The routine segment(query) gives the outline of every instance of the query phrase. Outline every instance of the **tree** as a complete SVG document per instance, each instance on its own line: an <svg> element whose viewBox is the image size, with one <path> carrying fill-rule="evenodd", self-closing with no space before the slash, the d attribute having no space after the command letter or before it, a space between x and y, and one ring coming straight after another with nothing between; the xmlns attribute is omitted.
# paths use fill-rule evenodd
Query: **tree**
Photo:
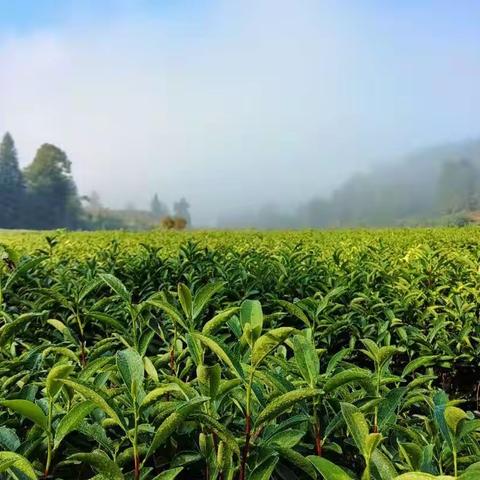
<svg viewBox="0 0 480 480"><path fill-rule="evenodd" d="M23 177L19 167L16 149L12 136L7 132L4 136L0 146L0 227L7 228L13 228L22 226L22 214L24 199L24 190L25 192Z"/></svg>
<svg viewBox="0 0 480 480"><path fill-rule="evenodd" d="M93 190L90 194L86 199L88 203L89 207L92 212L92 213L97 214L103 209L103 207L100 196L97 191Z"/></svg>
<svg viewBox="0 0 480 480"><path fill-rule="evenodd" d="M151 212L154 218L159 219L166 217L169 214L168 209L165 204L160 201L157 194L155 194L151 202Z"/></svg>
<svg viewBox="0 0 480 480"><path fill-rule="evenodd" d="M71 175L71 163L64 151L51 144L44 144L38 149L32 164L25 169L25 176L27 183L27 187L30 212L29 225L34 228L57 228L61 227L76 228L80 226L82 209L75 184Z"/></svg>
<svg viewBox="0 0 480 480"><path fill-rule="evenodd" d="M182 197L179 201L174 203L174 207L173 208L175 217L185 219L187 225L190 226L191 224L191 219L189 211L190 206L186 200L186 199Z"/></svg>
<svg viewBox="0 0 480 480"><path fill-rule="evenodd" d="M335 219L332 218L332 208L331 204L328 200L321 198L314 198L305 204L301 205L297 212L297 222L303 227L313 227L317 228L326 226Z"/></svg>
<svg viewBox="0 0 480 480"><path fill-rule="evenodd" d="M478 197L477 193L478 183L478 172L475 166L469 160L463 159L458 161L449 161L444 164L438 182L438 202L440 210L444 213L452 214L464 211L471 211L478 207Z"/></svg>

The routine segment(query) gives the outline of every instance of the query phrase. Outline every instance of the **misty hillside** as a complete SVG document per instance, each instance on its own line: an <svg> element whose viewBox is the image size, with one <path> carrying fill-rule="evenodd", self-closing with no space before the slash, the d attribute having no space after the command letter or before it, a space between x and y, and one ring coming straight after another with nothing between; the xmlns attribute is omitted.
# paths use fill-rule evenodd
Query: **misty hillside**
<svg viewBox="0 0 480 480"><path fill-rule="evenodd" d="M453 217L479 208L480 184L478 180L480 168L480 140L470 140L423 149L412 153L392 164L375 166L368 172L354 175L339 187L329 196L322 196L321 192L314 198L300 205L294 213L284 211L273 205L265 206L256 212L250 212L218 220L220 227L288 228L374 226L411 225L437 223L450 223Z"/></svg>
<svg viewBox="0 0 480 480"><path fill-rule="evenodd" d="M329 211L323 220L319 217L315 218L315 212L310 212L313 216L312 220L318 221L322 224L335 225L384 225L397 224L416 220L420 221L440 215L454 213L463 209L443 204L440 181L446 165L451 165L455 171L455 163L465 160L471 163L475 170L480 170L480 140L472 140L428 148L411 154L392 165L376 167L367 174L355 175L336 190L328 201ZM308 213L315 202L313 201L304 206Z"/></svg>

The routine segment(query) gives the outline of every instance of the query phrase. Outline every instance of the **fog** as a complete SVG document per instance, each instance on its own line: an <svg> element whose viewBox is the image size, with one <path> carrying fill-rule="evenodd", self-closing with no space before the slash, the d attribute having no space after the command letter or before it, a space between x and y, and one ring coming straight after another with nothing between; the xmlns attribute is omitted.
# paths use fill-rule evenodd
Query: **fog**
<svg viewBox="0 0 480 480"><path fill-rule="evenodd" d="M155 191L169 205L184 195L189 200L194 225L215 225L218 219L241 214L273 204L289 210L311 198L328 196L353 174L398 161L403 155L422 147L479 136L480 79L480 3L473 1L402 1L238 0L158 2L143 1L63 2L18 0L23 7L8 8L11 2L0 0L0 133L9 130L15 139L22 166L30 162L41 143L51 142L65 150L73 164L73 174L81 194L96 190L105 205L121 208L132 202L139 208L147 208Z"/></svg>

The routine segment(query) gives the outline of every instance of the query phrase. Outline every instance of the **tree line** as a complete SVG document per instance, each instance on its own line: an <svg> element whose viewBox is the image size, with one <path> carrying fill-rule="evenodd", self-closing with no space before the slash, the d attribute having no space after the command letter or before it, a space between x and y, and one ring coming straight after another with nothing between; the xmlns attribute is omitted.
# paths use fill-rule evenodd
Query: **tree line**
<svg viewBox="0 0 480 480"><path fill-rule="evenodd" d="M297 206L265 205L255 211L227 215L219 219L218 226L225 228L238 228L245 227L275 229L322 228L343 227L439 225L451 224L458 225L480 221L480 141L470 141L435 147L416 152L399 162L373 168L370 172L354 175L342 184L329 195L317 196L308 200Z"/></svg>
<svg viewBox="0 0 480 480"><path fill-rule="evenodd" d="M168 207L160 201L157 193L153 197L149 211L135 211L107 209L102 206L98 194L94 193L89 196L80 196L72 174L71 163L64 151L54 145L46 143L39 147L31 164L24 169L20 168L17 151L11 134L7 132L0 143L0 228L19 229L49 229L66 228L70 229L123 228L149 228L162 225L166 228L184 228L191 223L188 202L183 198L173 205L173 214L169 212Z"/></svg>
<svg viewBox="0 0 480 480"><path fill-rule="evenodd" d="M417 178L411 173L406 176L401 176L401 169L397 170L399 177L394 174L381 176L369 175L357 175L353 177L333 193L330 198L314 198L299 207L296 217L301 226L317 227L415 225L428 224L460 224L468 222L474 212L480 209L480 167L475 161L465 158L440 161L432 168L423 167Z"/></svg>

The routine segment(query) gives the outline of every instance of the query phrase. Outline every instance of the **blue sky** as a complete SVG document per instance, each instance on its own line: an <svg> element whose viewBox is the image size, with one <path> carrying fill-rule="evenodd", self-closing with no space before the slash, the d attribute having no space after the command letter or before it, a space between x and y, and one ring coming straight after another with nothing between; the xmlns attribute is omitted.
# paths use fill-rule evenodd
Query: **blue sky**
<svg viewBox="0 0 480 480"><path fill-rule="evenodd" d="M156 190L167 203L182 195L189 196L195 217L205 224L229 209L248 209L265 202L296 203L306 196L326 195L353 172L365 170L377 162L392 162L403 154L420 147L480 136L477 116L480 105L480 2L473 0L377 0L175 0L0 0L0 131L10 130L16 140L23 165L30 161L40 143L47 141L60 145L69 153L81 192L97 189L107 204L121 206L130 200L143 207ZM139 172L134 178L131 174L132 160ZM111 182L111 171L117 172L115 182Z"/></svg>
<svg viewBox="0 0 480 480"><path fill-rule="evenodd" d="M161 16L173 19L183 16L200 15L209 9L214 1L176 0L13 0L0 0L0 6L3 13L0 17L0 27L12 32L23 33L38 29L48 29L61 28L66 24L78 22L83 23L96 23L111 22L123 17L134 15Z"/></svg>

